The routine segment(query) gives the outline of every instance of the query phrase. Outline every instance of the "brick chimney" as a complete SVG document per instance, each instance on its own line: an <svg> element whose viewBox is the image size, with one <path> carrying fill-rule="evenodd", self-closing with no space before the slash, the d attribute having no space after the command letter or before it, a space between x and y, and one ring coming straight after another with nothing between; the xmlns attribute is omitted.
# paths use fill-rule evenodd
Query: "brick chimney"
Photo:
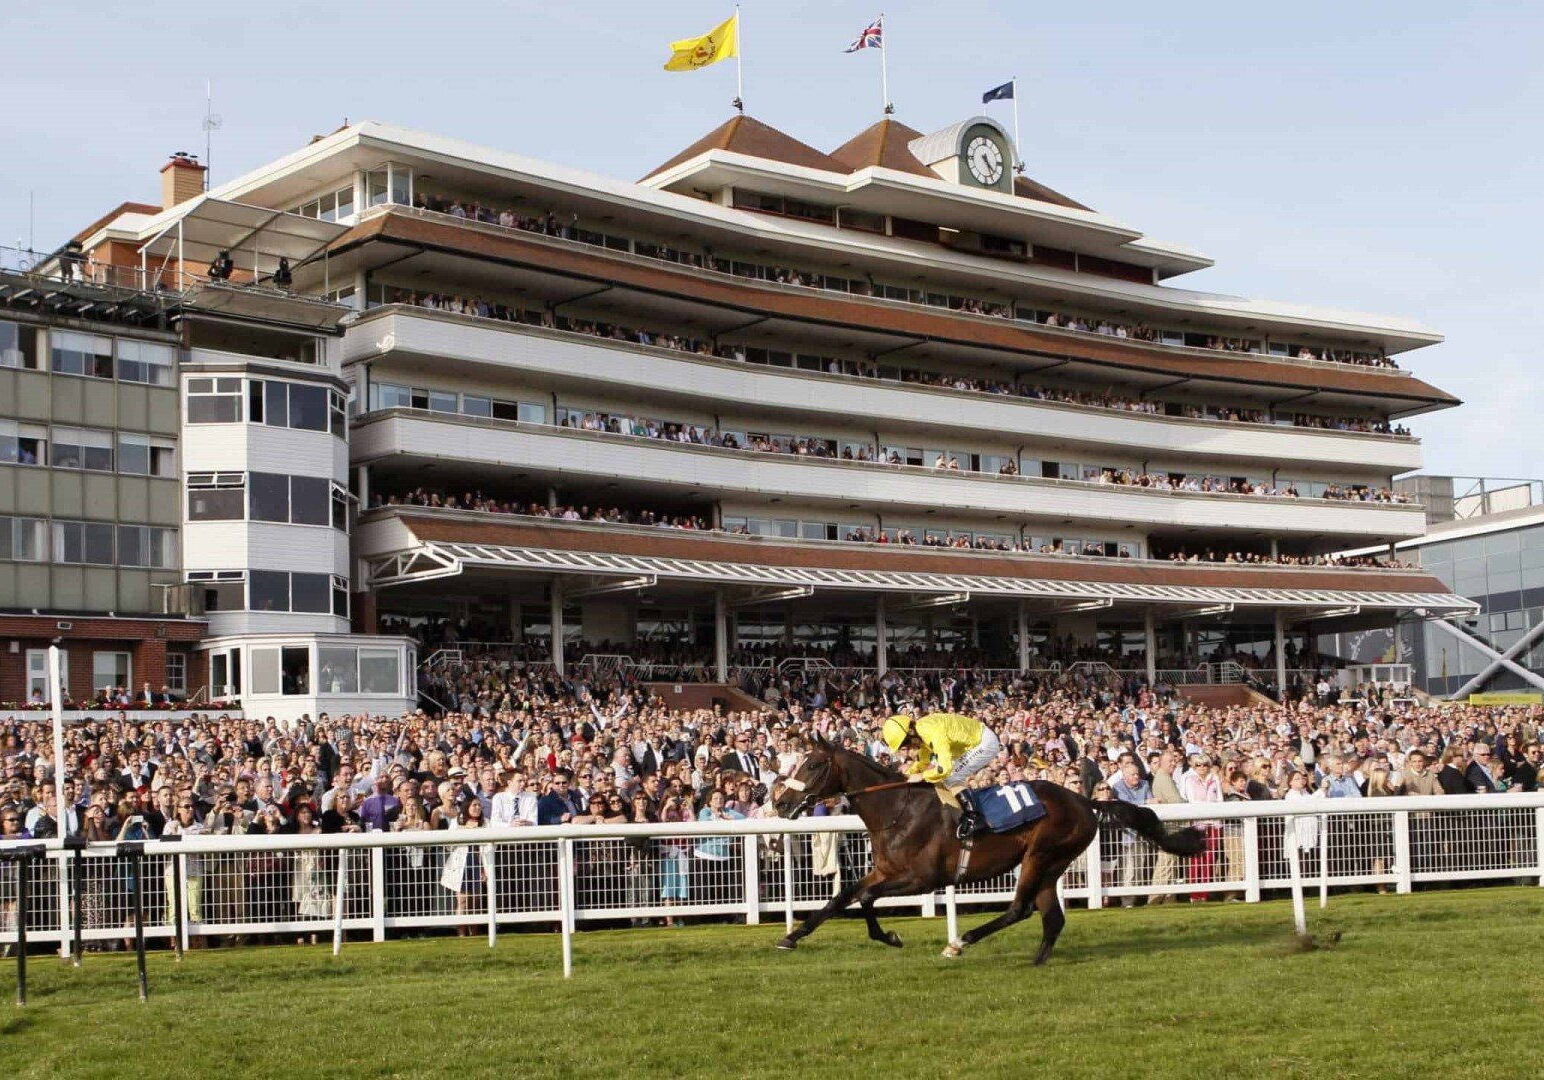
<svg viewBox="0 0 1544 1080"><path fill-rule="evenodd" d="M206 168L190 155L184 152L176 152L160 170L162 183L162 209L169 209L203 193L204 189Z"/></svg>

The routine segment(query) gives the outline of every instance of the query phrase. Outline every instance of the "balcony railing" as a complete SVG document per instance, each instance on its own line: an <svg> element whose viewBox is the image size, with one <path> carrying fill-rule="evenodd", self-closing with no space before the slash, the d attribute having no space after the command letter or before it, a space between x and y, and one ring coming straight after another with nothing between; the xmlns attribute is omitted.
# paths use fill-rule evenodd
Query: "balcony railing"
<svg viewBox="0 0 1544 1080"><path fill-rule="evenodd" d="M583 229L577 223L556 221L550 228L544 220L514 216L517 224L507 225L491 220L395 204L371 207L359 215L360 222L388 213L504 233L541 237L555 242L600 248L610 256L636 259L646 264L664 262L679 270L713 277L755 281L758 285L795 291L832 292L866 301L948 311L952 315L991 321L1028 322L1038 329L1075 340L1093 336L1214 358L1220 353L1335 370L1353 369L1399 375L1410 375L1385 357L1367 353L1365 360L1336 360L1272 352L1270 339L1249 342L1251 348L1213 348L1166 342L1164 336L1183 336L1180 331L1152 330L1152 337L1134 337L1131 330L1151 330L1144 327L1119 327L1095 315L1095 327L1076 329L1083 316L1045 311L1010 298L964 297L907 289L908 296L890 295L882 284L864 281L871 289L867 293L827 286L831 276L814 271L765 266L744 261L697 254L648 241ZM756 273L737 273L736 266L750 266ZM1065 325L1046 321L1046 315L1065 321ZM1210 335L1232 342L1227 334ZM1326 346L1317 347L1327 353L1335 351ZM639 251L653 249L657 254L643 254Z"/></svg>

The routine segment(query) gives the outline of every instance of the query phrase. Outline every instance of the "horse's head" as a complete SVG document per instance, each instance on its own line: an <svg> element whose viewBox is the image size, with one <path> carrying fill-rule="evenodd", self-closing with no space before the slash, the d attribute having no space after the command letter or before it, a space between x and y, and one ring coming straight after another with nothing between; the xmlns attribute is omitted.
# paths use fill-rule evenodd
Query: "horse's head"
<svg viewBox="0 0 1544 1080"><path fill-rule="evenodd" d="M844 781L833 746L819 735L814 735L808 740L805 750L793 767L789 776L779 776L773 784L771 794L772 804L779 816L792 819L804 814L820 801L841 793Z"/></svg>

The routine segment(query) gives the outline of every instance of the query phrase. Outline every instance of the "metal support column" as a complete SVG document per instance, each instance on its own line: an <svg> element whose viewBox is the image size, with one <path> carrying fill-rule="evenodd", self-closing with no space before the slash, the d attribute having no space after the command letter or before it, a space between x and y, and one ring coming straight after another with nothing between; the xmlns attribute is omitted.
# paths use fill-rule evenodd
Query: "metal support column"
<svg viewBox="0 0 1544 1080"><path fill-rule="evenodd" d="M1278 609L1275 614L1274 623L1274 641L1276 680L1279 701L1285 703L1287 694L1286 675L1287 668L1285 651L1286 639L1286 615L1283 609Z"/></svg>
<svg viewBox="0 0 1544 1080"><path fill-rule="evenodd" d="M728 603L724 587L719 587L714 590L714 624L715 670L716 681L723 683L728 682Z"/></svg>
<svg viewBox="0 0 1544 1080"><path fill-rule="evenodd" d="M1516 642L1500 655L1500 659L1494 659L1479 673L1458 689L1451 697L1456 700L1481 689L1503 665L1503 661L1512 661L1527 651L1544 633L1544 619L1531 628Z"/></svg>
<svg viewBox="0 0 1544 1080"><path fill-rule="evenodd" d="M1146 658L1146 675L1149 686L1156 684L1157 658L1157 648L1156 621L1154 611L1150 608L1144 612L1144 642Z"/></svg>
<svg viewBox="0 0 1544 1080"><path fill-rule="evenodd" d="M1018 667L1020 674L1025 673L1029 670L1030 660L1028 605L1026 601L1020 600L1017 606Z"/></svg>
<svg viewBox="0 0 1544 1080"><path fill-rule="evenodd" d="M1530 685L1544 691L1544 678L1532 671L1519 665L1507 656L1497 652L1487 643L1463 632L1446 620L1434 619L1430 624L1492 659L1495 665L1503 667L1517 675ZM1478 678L1470 683L1478 683ZM1460 690L1466 693L1465 687ZM1458 693L1451 696L1456 698Z"/></svg>
<svg viewBox="0 0 1544 1080"><path fill-rule="evenodd" d="M875 660L877 675L882 678L888 672L888 630L885 594L881 593L876 596L875 613L876 641Z"/></svg>
<svg viewBox="0 0 1544 1080"><path fill-rule="evenodd" d="M565 677L564 646L563 638L564 630L563 596L564 590L561 576L555 576L551 582L550 592L551 661L557 675L561 678Z"/></svg>

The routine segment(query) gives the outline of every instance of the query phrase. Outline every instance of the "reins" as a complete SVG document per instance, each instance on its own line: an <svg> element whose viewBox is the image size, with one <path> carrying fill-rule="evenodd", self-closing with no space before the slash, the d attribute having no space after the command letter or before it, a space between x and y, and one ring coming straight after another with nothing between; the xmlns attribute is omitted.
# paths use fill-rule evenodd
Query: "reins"
<svg viewBox="0 0 1544 1080"><path fill-rule="evenodd" d="M912 786L916 782L908 780L888 782L870 786L847 792L841 793L850 798L867 794L900 789Z"/></svg>

